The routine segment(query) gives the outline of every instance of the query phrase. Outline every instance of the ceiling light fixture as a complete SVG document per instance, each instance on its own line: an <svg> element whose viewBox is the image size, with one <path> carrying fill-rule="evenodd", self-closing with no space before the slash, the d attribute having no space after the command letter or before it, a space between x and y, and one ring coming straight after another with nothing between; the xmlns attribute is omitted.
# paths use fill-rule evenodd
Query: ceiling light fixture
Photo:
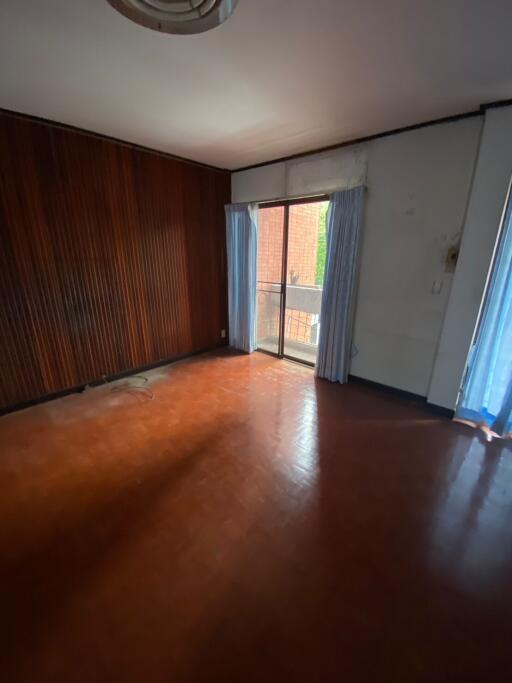
<svg viewBox="0 0 512 683"><path fill-rule="evenodd" d="M216 27L228 19L236 7L238 0L107 0L116 10L136 23L154 30L166 33L179 34L194 34L204 32Z"/></svg>

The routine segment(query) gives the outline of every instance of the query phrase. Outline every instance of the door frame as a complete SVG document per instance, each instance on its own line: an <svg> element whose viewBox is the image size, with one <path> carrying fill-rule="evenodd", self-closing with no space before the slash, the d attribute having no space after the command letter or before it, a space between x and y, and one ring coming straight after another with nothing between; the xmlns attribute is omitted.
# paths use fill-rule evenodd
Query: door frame
<svg viewBox="0 0 512 683"><path fill-rule="evenodd" d="M315 363L284 354L286 311L287 266L288 262L289 206L328 201L330 200L329 194L323 193L303 197L263 201L256 204L258 210L261 208L270 208L283 207L284 211L283 220L283 233L281 273L280 311L278 349L277 353L263 349L257 348L257 350L275 357L288 359L314 368Z"/></svg>

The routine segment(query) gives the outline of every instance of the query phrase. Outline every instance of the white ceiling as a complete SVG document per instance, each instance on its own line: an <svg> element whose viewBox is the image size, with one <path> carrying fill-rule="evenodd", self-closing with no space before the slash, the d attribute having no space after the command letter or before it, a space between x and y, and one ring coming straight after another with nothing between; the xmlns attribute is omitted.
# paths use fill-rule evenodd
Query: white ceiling
<svg viewBox="0 0 512 683"><path fill-rule="evenodd" d="M233 16L220 28L195 36L162 35L131 23L103 0L0 0L0 106L73 125L185 157L231 169L476 108L482 103L512 97L512 0L240 0Z"/></svg>

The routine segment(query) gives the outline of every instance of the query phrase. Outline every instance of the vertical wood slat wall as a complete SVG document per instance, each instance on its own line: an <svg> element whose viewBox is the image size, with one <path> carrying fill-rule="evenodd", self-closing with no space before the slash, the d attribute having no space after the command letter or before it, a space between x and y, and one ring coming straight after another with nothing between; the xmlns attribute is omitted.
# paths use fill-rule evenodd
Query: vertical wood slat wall
<svg viewBox="0 0 512 683"><path fill-rule="evenodd" d="M227 303L224 206L230 199L230 173L195 165L92 136L0 113L0 409L81 385L120 372L205 349L222 343L220 332L227 327Z"/></svg>

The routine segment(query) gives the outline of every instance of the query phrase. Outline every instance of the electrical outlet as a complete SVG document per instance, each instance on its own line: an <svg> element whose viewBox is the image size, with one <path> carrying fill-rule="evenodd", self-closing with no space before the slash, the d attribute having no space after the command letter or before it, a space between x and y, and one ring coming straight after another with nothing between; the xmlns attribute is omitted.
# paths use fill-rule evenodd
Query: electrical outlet
<svg viewBox="0 0 512 683"><path fill-rule="evenodd" d="M434 280L432 285L431 292L431 293L435 295L439 295L441 293L443 286L443 281L441 280Z"/></svg>

